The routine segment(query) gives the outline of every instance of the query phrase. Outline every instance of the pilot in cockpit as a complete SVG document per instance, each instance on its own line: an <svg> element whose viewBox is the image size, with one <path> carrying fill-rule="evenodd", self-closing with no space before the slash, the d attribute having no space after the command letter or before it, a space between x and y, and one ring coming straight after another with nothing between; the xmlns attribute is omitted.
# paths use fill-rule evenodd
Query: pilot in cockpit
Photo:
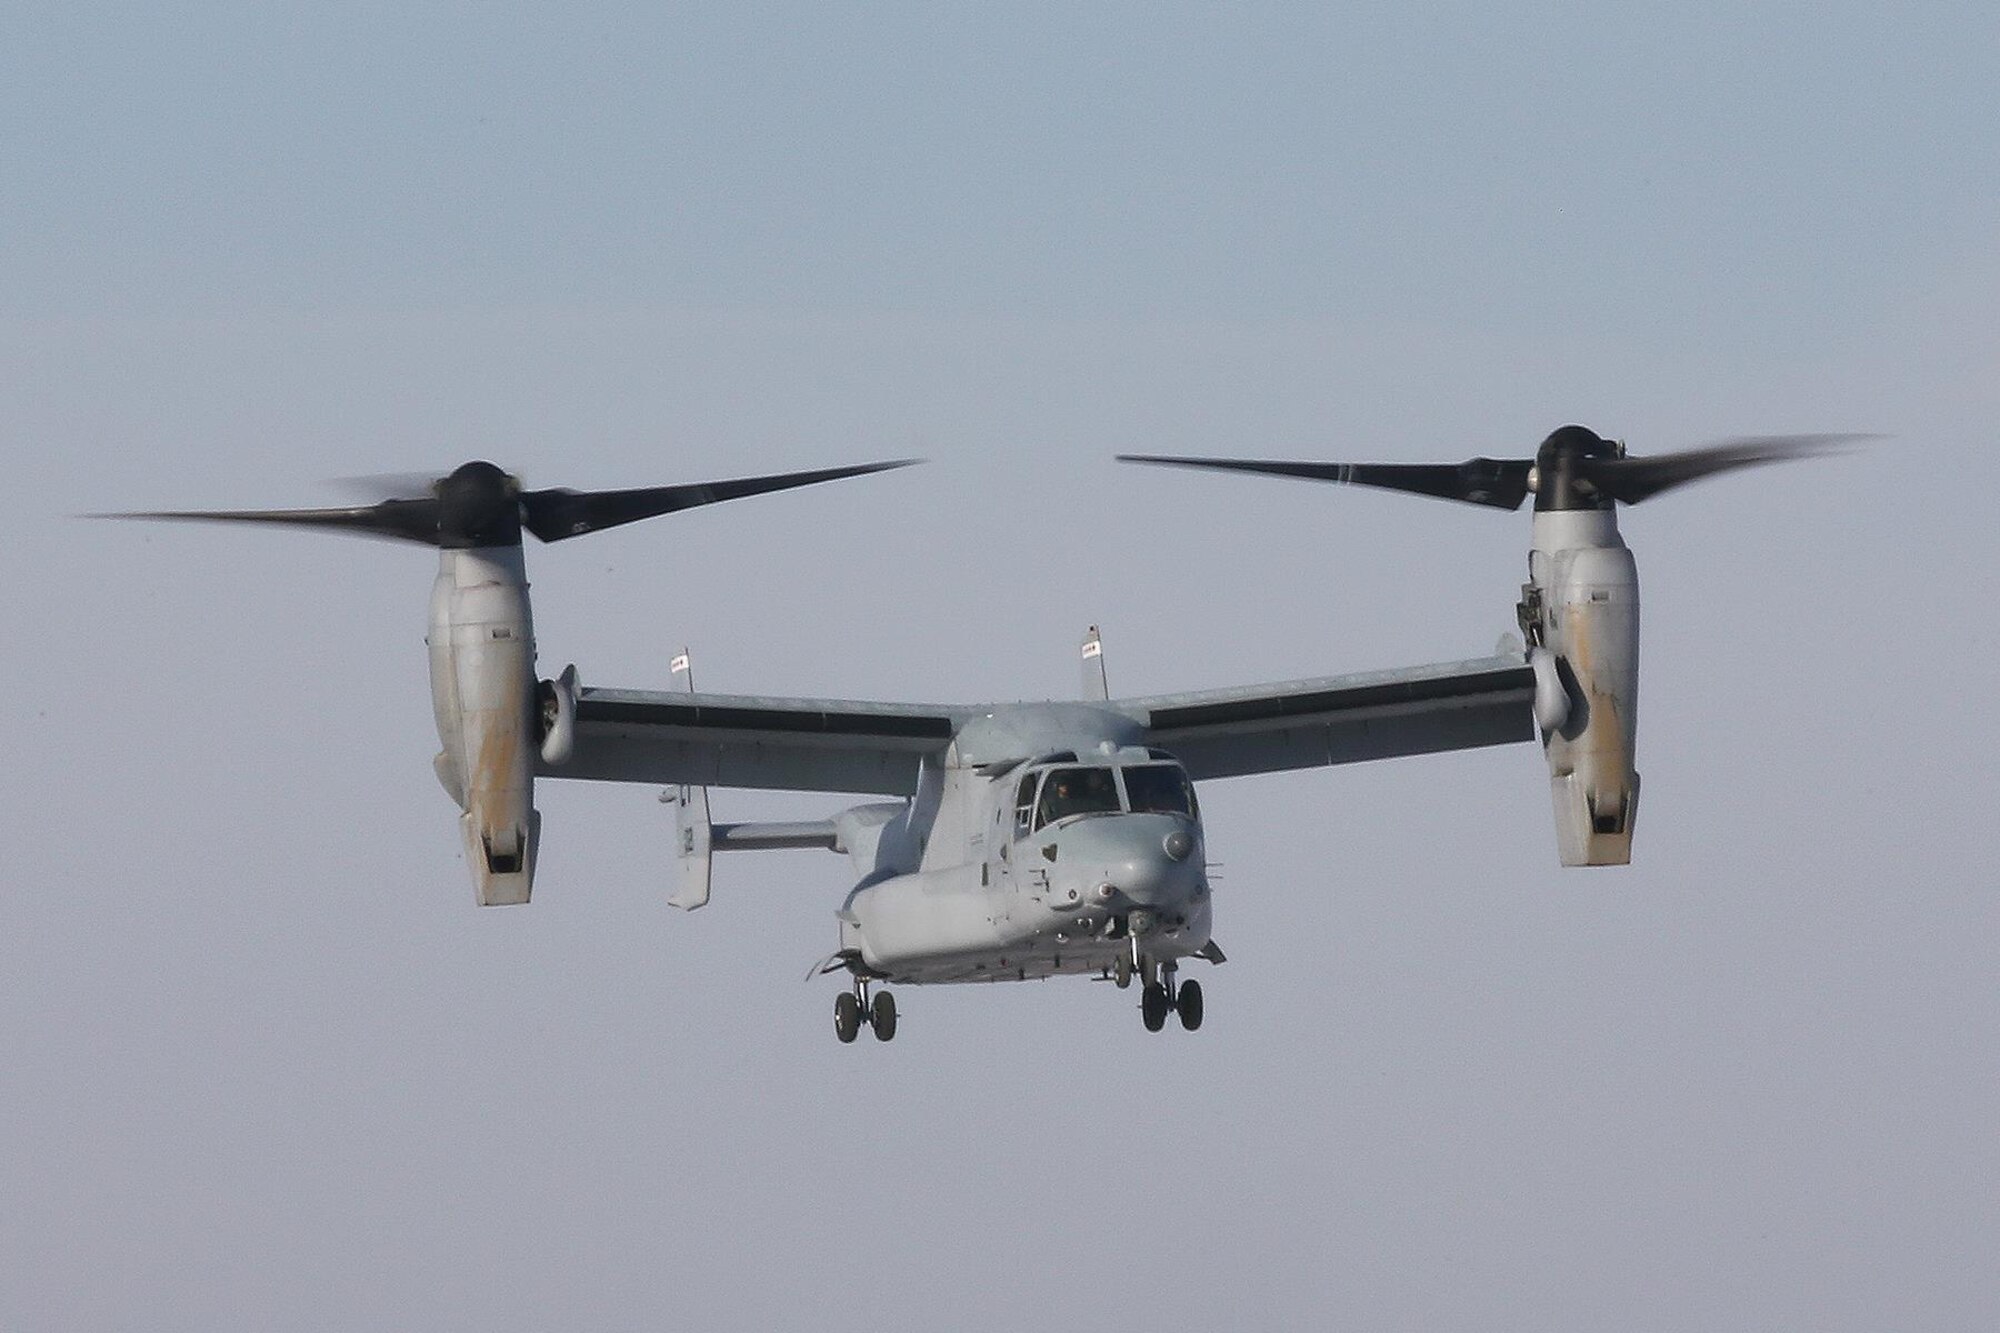
<svg viewBox="0 0 2000 1333"><path fill-rule="evenodd" d="M1122 809L1113 771L1107 768L1073 768L1055 771L1044 781L1035 826L1041 827L1073 815L1115 813Z"/></svg>

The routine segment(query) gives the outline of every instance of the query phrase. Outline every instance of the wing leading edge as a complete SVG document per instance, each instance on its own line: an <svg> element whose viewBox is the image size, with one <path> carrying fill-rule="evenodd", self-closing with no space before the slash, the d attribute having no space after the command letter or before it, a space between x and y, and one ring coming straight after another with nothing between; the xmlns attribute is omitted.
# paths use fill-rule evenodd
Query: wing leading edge
<svg viewBox="0 0 2000 1333"><path fill-rule="evenodd" d="M1236 776L1533 740L1534 675L1521 654L1510 654L1455 663L1117 701L1114 706L1146 723L1148 742L1172 752L1196 779Z"/></svg>

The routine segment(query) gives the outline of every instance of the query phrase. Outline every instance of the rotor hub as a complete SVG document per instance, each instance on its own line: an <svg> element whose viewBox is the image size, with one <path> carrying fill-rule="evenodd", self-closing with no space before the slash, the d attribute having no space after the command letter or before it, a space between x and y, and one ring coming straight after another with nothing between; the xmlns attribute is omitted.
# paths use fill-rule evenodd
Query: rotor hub
<svg viewBox="0 0 2000 1333"><path fill-rule="evenodd" d="M1538 448L1531 474L1537 512L1613 509L1615 502L1589 478L1587 460L1620 458L1624 452L1621 446L1580 425L1566 425L1551 433Z"/></svg>
<svg viewBox="0 0 2000 1333"><path fill-rule="evenodd" d="M447 549L516 546L522 542L519 481L491 462L475 461L464 464L436 483L435 492L439 508L439 544Z"/></svg>

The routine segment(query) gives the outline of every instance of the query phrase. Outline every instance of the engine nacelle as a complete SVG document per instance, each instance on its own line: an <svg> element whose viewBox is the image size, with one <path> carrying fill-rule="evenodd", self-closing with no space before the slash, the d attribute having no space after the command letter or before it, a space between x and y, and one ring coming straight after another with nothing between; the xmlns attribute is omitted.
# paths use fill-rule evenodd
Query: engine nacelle
<svg viewBox="0 0 2000 1333"><path fill-rule="evenodd" d="M1615 511L1608 509L1537 512L1521 617L1533 662L1538 651L1549 656L1537 665L1540 677L1552 666L1567 699L1538 697L1537 708L1550 774L1560 859L1563 865L1628 864L1640 782L1635 766L1639 609L1636 563L1618 533Z"/></svg>
<svg viewBox="0 0 2000 1333"><path fill-rule="evenodd" d="M522 549L517 546L441 550L439 572L433 591L428 639L434 712L442 749L435 762L439 778L463 812L460 822L466 856L480 905L520 904L529 901L541 821L533 806L533 775L540 744L532 626Z"/></svg>

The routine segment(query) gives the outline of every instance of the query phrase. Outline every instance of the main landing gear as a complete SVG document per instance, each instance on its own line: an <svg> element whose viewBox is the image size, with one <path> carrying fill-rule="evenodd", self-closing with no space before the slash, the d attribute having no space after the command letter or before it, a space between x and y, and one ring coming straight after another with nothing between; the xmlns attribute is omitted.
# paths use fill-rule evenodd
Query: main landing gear
<svg viewBox="0 0 2000 1333"><path fill-rule="evenodd" d="M1163 973L1164 980L1147 984L1142 991L1141 1000L1142 1019L1147 1030L1157 1032L1163 1029L1170 1012L1177 1014L1182 1027L1188 1031L1197 1031L1203 1022L1204 1004L1202 989L1198 981L1192 979L1175 984L1170 973Z"/></svg>
<svg viewBox="0 0 2000 1333"><path fill-rule="evenodd" d="M1177 1014L1183 1028L1191 1032L1200 1029L1204 1014L1204 998L1199 981L1176 982L1177 964L1171 961L1156 965L1151 959L1137 958L1137 942L1135 938L1131 956L1121 954L1113 968L1113 982L1122 989L1129 986L1136 972L1143 982L1140 1007L1144 1025L1149 1032L1161 1032L1170 1013Z"/></svg>
<svg viewBox="0 0 2000 1333"><path fill-rule="evenodd" d="M896 1004L893 996L886 988L871 995L869 979L856 977L852 990L837 995L834 1006L834 1025L837 1038L843 1043L855 1042L865 1018L878 1041L886 1042L894 1038L898 1018Z"/></svg>

